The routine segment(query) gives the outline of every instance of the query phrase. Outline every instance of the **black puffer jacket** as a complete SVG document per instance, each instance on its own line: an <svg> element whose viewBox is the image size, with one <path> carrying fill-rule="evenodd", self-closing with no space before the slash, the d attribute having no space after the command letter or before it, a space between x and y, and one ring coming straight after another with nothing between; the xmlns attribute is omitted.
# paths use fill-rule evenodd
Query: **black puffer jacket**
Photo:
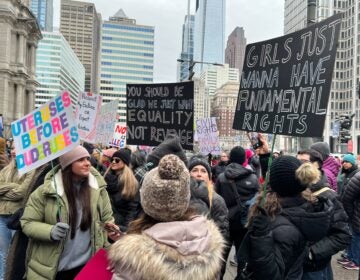
<svg viewBox="0 0 360 280"><path fill-rule="evenodd" d="M342 182L339 184L338 182L338 192L340 196L341 197L342 197L344 190L347 186L352 177L359 171L358 167L355 165L354 165L349 169L342 169L341 171L341 175L339 176L343 176Z"/></svg>
<svg viewBox="0 0 360 280"><path fill-rule="evenodd" d="M224 199L214 191L213 195L212 202L210 207L209 194L207 187L203 181L198 181L192 178L191 179L190 187L191 193L190 206L196 210L198 214L204 215L213 220L218 227L224 238L228 241L229 235L229 231L228 210L225 203Z"/></svg>
<svg viewBox="0 0 360 280"><path fill-rule="evenodd" d="M360 233L360 172L357 172L351 179L348 184L345 188L343 192L342 201L344 208L349 217L349 220L351 224L352 228L355 232Z"/></svg>
<svg viewBox="0 0 360 280"><path fill-rule="evenodd" d="M139 190L133 199L125 199L121 194L123 186L119 184L117 175L112 174L108 173L105 178L108 185L107 190L111 201L115 223L120 226L121 231L126 232L129 223L135 219L138 215L141 208L140 205L140 197Z"/></svg>
<svg viewBox="0 0 360 280"><path fill-rule="evenodd" d="M259 187L258 179L254 171L248 169L239 164L235 163L231 163L225 169L224 173L220 174L216 183L216 190L219 195L224 199L227 207L229 211L230 215L234 215L235 212L239 211L235 196L233 189L231 185L231 181L235 181L236 188L242 204L245 204L245 202L253 198L258 191L260 186ZM242 227L241 225L237 226L231 223L230 228L237 228ZM241 222L239 219L238 221L240 224Z"/></svg>
<svg viewBox="0 0 360 280"><path fill-rule="evenodd" d="M262 280L266 279L299 280L302 278L303 262L308 253L307 242L316 242L320 240L327 234L333 209L332 203L328 200L315 206L310 204L300 197L293 197L289 198L282 198L280 202L282 206L282 212L270 223L270 233L262 236L254 236L250 230L249 234L250 252L250 264L253 269L254 275L253 279Z"/></svg>
<svg viewBox="0 0 360 280"><path fill-rule="evenodd" d="M334 207L333 215L332 215L329 229L326 236L317 242L311 245L310 248L312 256L312 261L307 257L304 266L304 271L318 271L324 269L328 265L331 260L331 257L348 246L351 241L351 235L348 221L348 217L341 202L339 201L337 193L331 189L329 189L317 195L319 200L329 200L333 203ZM310 187L311 193L316 193L326 187L330 188L326 177L322 171L322 176L320 181Z"/></svg>
<svg viewBox="0 0 360 280"><path fill-rule="evenodd" d="M213 182L216 182L219 175L224 172L226 167L229 163L229 162L220 161L217 165L213 166L211 171L212 173L212 178Z"/></svg>

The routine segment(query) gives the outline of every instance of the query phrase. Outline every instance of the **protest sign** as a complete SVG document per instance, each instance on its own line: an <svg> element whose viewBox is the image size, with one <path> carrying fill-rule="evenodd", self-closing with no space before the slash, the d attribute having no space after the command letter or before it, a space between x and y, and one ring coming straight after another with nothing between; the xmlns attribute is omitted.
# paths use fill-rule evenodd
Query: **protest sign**
<svg viewBox="0 0 360 280"><path fill-rule="evenodd" d="M183 148L193 150L193 121L194 99L194 83L192 82L159 84L127 84L127 144L134 145L139 145L156 146L162 142L171 134L178 134Z"/></svg>
<svg viewBox="0 0 360 280"><path fill-rule="evenodd" d="M16 153L16 162L19 173L23 174L32 170L54 159L71 150L79 144L79 137L75 120L74 120L71 101L69 92L65 91L45 104L19 120L12 122L11 129L15 145Z"/></svg>
<svg viewBox="0 0 360 280"><path fill-rule="evenodd" d="M207 155L210 153L213 155L220 155L221 153L218 134L218 131L215 117L211 117L209 118L205 118L196 120L196 131L197 139L199 143L199 149L201 154L203 155Z"/></svg>
<svg viewBox="0 0 360 280"><path fill-rule="evenodd" d="M118 100L115 100L105 104L101 107L98 125L97 126L95 142L107 146L111 140L113 136L115 121L116 123L116 118L118 106Z"/></svg>
<svg viewBox="0 0 360 280"><path fill-rule="evenodd" d="M336 53L342 14L337 14L332 17L304 29L285 36L248 45L246 49L244 65L233 125L234 129L240 130L307 137L322 137L324 127L333 69Z"/></svg>
<svg viewBox="0 0 360 280"><path fill-rule="evenodd" d="M96 129L99 119L102 102L102 98L100 95L89 92L79 92L78 99L75 113L76 117L77 126L80 139L90 143L95 143Z"/></svg>
<svg viewBox="0 0 360 280"><path fill-rule="evenodd" d="M109 144L110 146L114 146L120 148L125 148L126 144L126 132L127 130L126 123L116 123L115 126L112 139L111 140Z"/></svg>

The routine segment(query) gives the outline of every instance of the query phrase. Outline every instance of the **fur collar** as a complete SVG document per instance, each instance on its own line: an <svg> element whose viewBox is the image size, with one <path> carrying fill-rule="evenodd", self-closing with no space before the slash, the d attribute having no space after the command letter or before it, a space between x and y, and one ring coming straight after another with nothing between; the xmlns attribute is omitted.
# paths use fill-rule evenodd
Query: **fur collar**
<svg viewBox="0 0 360 280"><path fill-rule="evenodd" d="M145 234L130 234L123 237L111 246L108 255L111 264L115 270L114 278L124 279L121 275L125 275L134 280L151 280L155 279L160 280L172 280L179 279L196 280L200 279L205 280L212 280L218 278L223 260L222 256L224 245L224 239L215 224L211 220L206 220L203 225L207 227L210 241L205 251L200 254L184 255L180 254L177 250L167 245L158 242Z"/></svg>
<svg viewBox="0 0 360 280"><path fill-rule="evenodd" d="M60 168L56 173L55 175L56 189L55 187L54 180L51 180L51 185L54 190L56 190L57 194L61 197L64 193L64 188L62 178L62 172ZM95 177L91 172L89 175L89 186L94 189L98 189L99 187L99 185Z"/></svg>

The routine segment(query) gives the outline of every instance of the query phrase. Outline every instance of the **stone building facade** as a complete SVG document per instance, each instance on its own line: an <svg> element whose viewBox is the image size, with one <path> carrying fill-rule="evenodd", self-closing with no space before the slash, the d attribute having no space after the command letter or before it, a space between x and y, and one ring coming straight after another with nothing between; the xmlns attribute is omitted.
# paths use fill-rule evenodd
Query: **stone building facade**
<svg viewBox="0 0 360 280"><path fill-rule="evenodd" d="M35 17L28 7L28 1L12 0L0 0L0 95L0 112L3 116L4 128L5 136L9 136L9 130L11 122L22 117L34 109L35 92L38 85L35 75L36 50L38 42L42 37L40 30Z"/></svg>

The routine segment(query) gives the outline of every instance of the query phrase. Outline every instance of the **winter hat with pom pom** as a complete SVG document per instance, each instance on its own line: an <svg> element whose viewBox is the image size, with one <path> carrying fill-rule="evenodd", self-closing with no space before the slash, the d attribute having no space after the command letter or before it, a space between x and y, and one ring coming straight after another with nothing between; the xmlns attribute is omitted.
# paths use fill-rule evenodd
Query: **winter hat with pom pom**
<svg viewBox="0 0 360 280"><path fill-rule="evenodd" d="M150 170L144 178L140 192L141 202L142 207L145 213L156 220L164 222L175 221L184 215L188 208L190 200L190 175L183 161L178 156L171 154L162 157L157 168Z"/></svg>

